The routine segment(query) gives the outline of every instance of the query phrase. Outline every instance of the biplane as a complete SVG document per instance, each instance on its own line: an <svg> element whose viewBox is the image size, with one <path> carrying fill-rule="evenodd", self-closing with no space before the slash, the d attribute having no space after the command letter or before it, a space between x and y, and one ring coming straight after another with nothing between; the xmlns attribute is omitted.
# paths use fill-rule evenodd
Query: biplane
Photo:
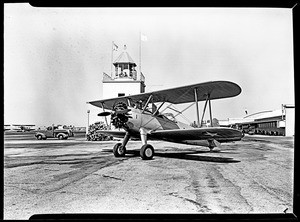
<svg viewBox="0 0 300 222"><path fill-rule="evenodd" d="M11 125L4 125L4 131L11 130L11 131L22 132L26 132L36 130L33 128L31 128L35 126L36 125L31 125L17 124L13 124Z"/></svg>
<svg viewBox="0 0 300 222"><path fill-rule="evenodd" d="M213 126L211 104L211 100L219 99L237 96L241 93L241 89L237 84L227 81L211 81L202 83L162 90L138 94L88 102L90 104L103 109L103 112L99 113L98 116L110 116L110 123L114 126L116 130L103 130L98 132L118 137L122 137L123 141L114 145L113 150L115 157L121 157L125 156L126 150L126 146L130 138L137 138L141 140L142 145L140 151L141 158L145 160L153 158L154 152L153 146L148 143L148 140L163 140L171 142L204 146L209 147L212 152L215 147L221 148L221 143L241 140L244 135L241 131L234 129L225 127ZM197 121L197 127L193 127L187 124L177 121L175 117L193 105L196 105ZM176 110L176 115L167 115L162 112L168 108L173 104L183 104L185 103L192 103L182 111ZM208 104L210 119L210 126L202 127L203 119ZM198 101L205 101L203 113L200 121ZM161 112L163 106L168 106Z"/></svg>

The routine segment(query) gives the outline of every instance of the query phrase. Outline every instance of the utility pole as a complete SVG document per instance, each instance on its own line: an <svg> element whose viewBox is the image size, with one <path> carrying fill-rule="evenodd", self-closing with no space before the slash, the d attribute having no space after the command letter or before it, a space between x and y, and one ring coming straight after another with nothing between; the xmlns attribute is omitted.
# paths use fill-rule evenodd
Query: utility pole
<svg viewBox="0 0 300 222"><path fill-rule="evenodd" d="M87 117L87 122L86 135L90 134L89 133L89 118L90 110L87 110L87 115L88 119Z"/></svg>

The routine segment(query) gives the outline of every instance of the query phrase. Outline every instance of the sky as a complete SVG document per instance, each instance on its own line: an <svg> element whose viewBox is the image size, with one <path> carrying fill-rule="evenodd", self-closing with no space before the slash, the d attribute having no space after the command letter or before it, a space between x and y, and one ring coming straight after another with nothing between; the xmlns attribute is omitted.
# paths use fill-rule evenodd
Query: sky
<svg viewBox="0 0 300 222"><path fill-rule="evenodd" d="M245 116L245 109L249 114L262 111L281 109L281 104L294 104L293 28L292 9L281 8L111 8L35 8L26 3L8 4L4 5L4 124L28 124L43 125L60 124L80 126L87 126L87 110L91 110L90 123L103 120L95 114L102 112L98 108L92 107L85 102L102 99L102 72L111 73L112 40L119 46L118 51L114 53L114 60L122 51L123 45L127 45L127 51L136 63L139 64L139 50L140 32L148 38L141 46L141 67L146 79L146 92L204 82L218 80L235 81L242 89L241 94L235 97L212 101L212 112L214 117L218 119L237 118ZM196 120L195 110L191 108L184 114L191 122ZM200 101L199 108L202 113L204 103Z"/></svg>

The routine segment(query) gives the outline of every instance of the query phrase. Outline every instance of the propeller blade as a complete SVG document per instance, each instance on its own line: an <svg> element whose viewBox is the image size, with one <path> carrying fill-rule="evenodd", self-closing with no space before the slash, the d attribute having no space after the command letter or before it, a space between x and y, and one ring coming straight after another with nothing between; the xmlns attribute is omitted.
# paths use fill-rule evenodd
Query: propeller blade
<svg viewBox="0 0 300 222"><path fill-rule="evenodd" d="M99 116L108 116L112 113L110 112L102 112L97 115Z"/></svg>

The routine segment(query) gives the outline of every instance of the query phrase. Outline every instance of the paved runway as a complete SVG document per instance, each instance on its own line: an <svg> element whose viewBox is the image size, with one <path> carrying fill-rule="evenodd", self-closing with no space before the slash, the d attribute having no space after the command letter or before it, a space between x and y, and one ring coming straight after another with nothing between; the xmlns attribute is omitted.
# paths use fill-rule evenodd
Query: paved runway
<svg viewBox="0 0 300 222"><path fill-rule="evenodd" d="M293 138L258 136L246 136L239 142L223 144L221 152L211 153L208 148L157 141L149 141L155 148L156 154L152 160L143 161L139 156L140 141L130 141L127 146L128 154L122 158L115 158L111 150L116 141L94 142L87 141L81 136L64 140L48 139L44 141L36 141L33 136L19 136L5 135L4 160L4 219L28 219L32 214L65 213L210 213L274 213L293 212L293 186L294 142Z"/></svg>

